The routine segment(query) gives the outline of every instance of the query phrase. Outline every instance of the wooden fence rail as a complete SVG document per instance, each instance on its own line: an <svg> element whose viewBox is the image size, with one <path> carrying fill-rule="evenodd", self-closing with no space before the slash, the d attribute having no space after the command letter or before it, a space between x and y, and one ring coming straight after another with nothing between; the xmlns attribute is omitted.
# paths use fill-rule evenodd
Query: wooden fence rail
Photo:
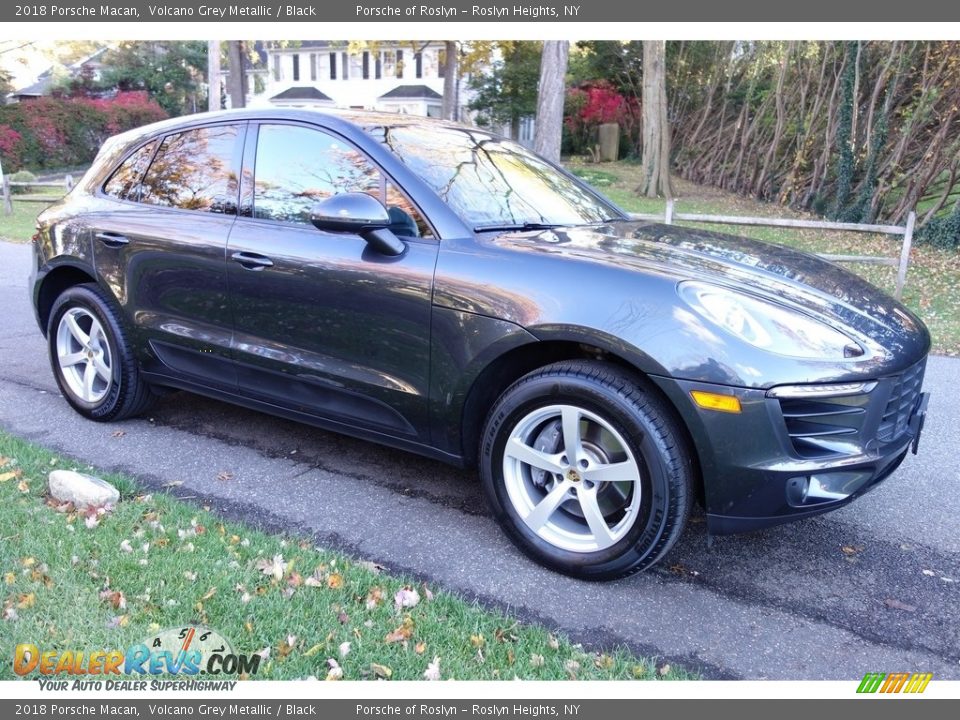
<svg viewBox="0 0 960 720"><path fill-rule="evenodd" d="M715 224L779 227L848 231L895 235L903 237L899 257L854 255L817 254L823 258L835 262L860 263L892 266L898 268L894 295L899 301L905 284L916 219L915 212L911 211L904 226L894 225L849 223L779 218L770 218L739 216L731 216L675 212L675 204L673 200L667 200L664 214L631 213L632 219L652 220L670 225L676 221Z"/></svg>
<svg viewBox="0 0 960 720"><path fill-rule="evenodd" d="M13 189L17 187L38 188L62 188L67 193L75 186L74 178L68 174L63 181L53 182L11 182L8 177L4 174L2 185L2 203L5 214L9 215L13 213L13 201L22 202L30 202L51 204L63 196L45 195L17 195L14 199Z"/></svg>

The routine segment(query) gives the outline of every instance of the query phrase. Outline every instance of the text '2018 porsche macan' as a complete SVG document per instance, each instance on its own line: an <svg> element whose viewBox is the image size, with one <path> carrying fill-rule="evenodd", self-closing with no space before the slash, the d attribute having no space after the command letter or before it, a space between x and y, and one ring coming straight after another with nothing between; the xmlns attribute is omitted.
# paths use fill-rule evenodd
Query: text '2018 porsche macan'
<svg viewBox="0 0 960 720"><path fill-rule="evenodd" d="M921 388L930 339L924 325L900 304L851 273L816 257L769 244L707 231L636 222L580 181L513 142L472 128L404 116L269 109L197 115L145 127L110 139L76 189L40 215L31 288L39 326L48 339L52 368L66 401L85 417L109 422L142 412L163 388L188 390L465 466L477 466L491 510L520 550L553 569L588 579L614 578L647 568L665 555L680 536L695 498L705 506L709 533L724 535L837 509L891 475L920 437L927 398Z"/></svg>

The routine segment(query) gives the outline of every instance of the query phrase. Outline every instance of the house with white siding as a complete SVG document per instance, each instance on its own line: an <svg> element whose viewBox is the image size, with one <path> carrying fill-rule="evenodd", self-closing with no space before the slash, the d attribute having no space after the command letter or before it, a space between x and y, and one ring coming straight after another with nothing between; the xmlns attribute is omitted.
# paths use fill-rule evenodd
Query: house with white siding
<svg viewBox="0 0 960 720"><path fill-rule="evenodd" d="M320 106L374 110L432 117L441 116L444 79L444 43L436 41L379 41L361 49L351 49L346 42L305 40L287 45L264 43L265 62L249 105ZM457 119L468 120L470 115L467 109L471 94L465 77L457 77Z"/></svg>

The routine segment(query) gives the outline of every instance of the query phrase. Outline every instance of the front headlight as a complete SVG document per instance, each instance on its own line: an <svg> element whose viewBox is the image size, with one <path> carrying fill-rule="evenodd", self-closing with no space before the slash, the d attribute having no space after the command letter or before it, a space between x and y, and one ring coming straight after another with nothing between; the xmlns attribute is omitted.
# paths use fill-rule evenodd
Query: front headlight
<svg viewBox="0 0 960 720"><path fill-rule="evenodd" d="M803 358L827 360L848 359L865 355L864 349L847 335L798 311L748 295L732 291L722 287L696 282L684 282L679 285L679 293L689 306L706 319L747 343L780 355Z"/></svg>

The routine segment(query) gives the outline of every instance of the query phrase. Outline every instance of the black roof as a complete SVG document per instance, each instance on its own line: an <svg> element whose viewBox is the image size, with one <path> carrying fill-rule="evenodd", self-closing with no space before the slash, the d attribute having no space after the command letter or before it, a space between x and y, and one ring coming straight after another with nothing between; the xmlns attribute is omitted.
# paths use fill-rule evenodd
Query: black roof
<svg viewBox="0 0 960 720"><path fill-rule="evenodd" d="M425 85L401 85L380 96L380 99L442 99L442 95Z"/></svg>
<svg viewBox="0 0 960 720"><path fill-rule="evenodd" d="M310 86L294 86L270 98L270 100L303 100L332 101L332 99L317 88Z"/></svg>

